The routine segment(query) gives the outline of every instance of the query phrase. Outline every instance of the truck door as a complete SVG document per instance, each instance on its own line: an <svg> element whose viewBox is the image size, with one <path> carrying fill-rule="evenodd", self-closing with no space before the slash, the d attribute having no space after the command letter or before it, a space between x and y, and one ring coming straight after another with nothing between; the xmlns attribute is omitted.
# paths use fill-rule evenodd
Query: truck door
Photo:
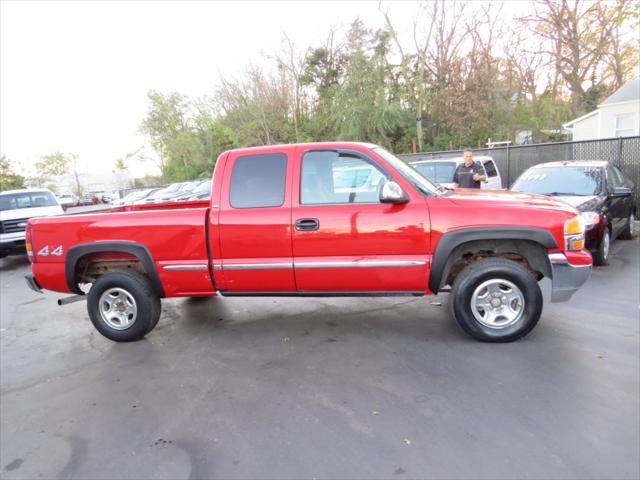
<svg viewBox="0 0 640 480"><path fill-rule="evenodd" d="M217 288L229 294L259 292L295 292L291 238L291 188L292 164L285 149L274 147L259 150L255 153L241 152L231 152L225 163L222 180L220 184L219 213L213 204L211 215L211 247L214 274ZM219 241L219 247L214 243Z"/></svg>
<svg viewBox="0 0 640 480"><path fill-rule="evenodd" d="M429 235L428 209L424 198L413 192L408 203L396 205L379 203L379 195L383 184L392 177L392 171L371 153L353 150L323 150L301 147L298 152L292 202L293 255L298 292L317 293L367 293L388 294L413 292L424 293L427 287Z"/></svg>

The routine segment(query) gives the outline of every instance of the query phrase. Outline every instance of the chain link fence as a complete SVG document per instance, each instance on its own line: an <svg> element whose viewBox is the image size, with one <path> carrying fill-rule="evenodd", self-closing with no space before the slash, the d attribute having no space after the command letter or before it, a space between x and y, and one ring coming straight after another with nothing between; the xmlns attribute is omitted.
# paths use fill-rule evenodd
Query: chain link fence
<svg viewBox="0 0 640 480"><path fill-rule="evenodd" d="M489 148L481 148L473 149L475 155L484 155L491 156L495 161L502 177L503 188L509 188L518 176L531 166L544 162L567 160L606 160L613 161L635 184L635 204L640 209L640 136L596 140L567 142L560 142ZM400 154L399 157L408 162L418 160L448 158L462 156L462 149L451 151L429 152L413 154Z"/></svg>

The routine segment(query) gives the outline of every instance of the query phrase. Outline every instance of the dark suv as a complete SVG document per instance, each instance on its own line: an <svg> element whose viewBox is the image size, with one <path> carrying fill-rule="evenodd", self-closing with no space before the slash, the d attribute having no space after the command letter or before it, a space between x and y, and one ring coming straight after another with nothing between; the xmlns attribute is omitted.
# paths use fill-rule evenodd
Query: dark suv
<svg viewBox="0 0 640 480"><path fill-rule="evenodd" d="M586 247L593 253L595 265L604 265L608 262L610 242L618 237L625 239L631 239L635 219L634 184L610 161L560 161L540 164L526 170L516 181L511 188L512 191L525 192L557 197L577 208L582 213L586 226Z"/></svg>

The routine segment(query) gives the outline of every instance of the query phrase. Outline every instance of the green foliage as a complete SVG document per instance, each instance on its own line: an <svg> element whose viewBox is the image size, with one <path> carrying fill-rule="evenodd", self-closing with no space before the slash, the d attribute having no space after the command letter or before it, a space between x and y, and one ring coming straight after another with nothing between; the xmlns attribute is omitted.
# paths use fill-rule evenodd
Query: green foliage
<svg viewBox="0 0 640 480"><path fill-rule="evenodd" d="M434 151L450 150L454 148L454 137L449 133L440 133L435 137L434 142Z"/></svg>
<svg viewBox="0 0 640 480"><path fill-rule="evenodd" d="M149 188L162 185L161 178L157 176L147 174L141 178L135 178L133 183L134 188Z"/></svg>
<svg viewBox="0 0 640 480"><path fill-rule="evenodd" d="M163 182L174 182L195 178L206 172L209 176L219 154L226 149L233 148L237 145L234 130L225 125L222 119L211 113L209 105L205 101L193 102L176 92L165 95L155 92L149 92L148 97L150 103L146 117L139 130L150 138L151 144L160 157L160 166Z"/></svg>
<svg viewBox="0 0 640 480"><path fill-rule="evenodd" d="M163 182L209 177L218 155L225 150L241 147L283 143L348 140L377 143L397 152L410 152L414 140L426 150L445 150L486 145L489 138L495 141L514 140L519 130L532 131L534 141L562 138L562 124L575 117L576 99L572 77L566 77L565 60L543 50L532 52L524 39L531 34L543 45L550 37L543 37L536 25L548 25L548 36L557 34L550 22L550 2L541 2L538 18L517 20L498 28L490 10L480 6L473 12L454 3L437 0L423 4L425 14L405 49L387 17L386 28L373 31L357 19L339 39L333 30L324 44L295 53L289 41L290 51L268 57L275 62L265 68L251 67L237 79L224 77L211 98L191 99L179 93L148 92L149 108L140 129L149 139L158 156ZM603 53L594 67L590 87L587 80L578 106L581 112L593 110L611 91L609 77L617 84L629 77L638 63L637 46L622 42L618 57ZM609 23L624 32L628 14L622 7L614 10L612 3ZM540 93L540 84L546 84L547 91ZM621 0L625 9L630 0ZM576 41L589 41L589 35Z"/></svg>
<svg viewBox="0 0 640 480"><path fill-rule="evenodd" d="M15 172L11 161L4 155L0 157L0 191L5 190L19 189L24 187L25 178Z"/></svg>
<svg viewBox="0 0 640 480"><path fill-rule="evenodd" d="M53 154L41 156L39 161L35 163L36 175L29 180L36 185L42 187L53 177L70 173L73 165L74 169L77 156L73 154L66 154L59 152Z"/></svg>
<svg viewBox="0 0 640 480"><path fill-rule="evenodd" d="M53 154L41 156L39 161L35 163L38 178L44 179L68 173L71 165L71 156L59 152Z"/></svg>

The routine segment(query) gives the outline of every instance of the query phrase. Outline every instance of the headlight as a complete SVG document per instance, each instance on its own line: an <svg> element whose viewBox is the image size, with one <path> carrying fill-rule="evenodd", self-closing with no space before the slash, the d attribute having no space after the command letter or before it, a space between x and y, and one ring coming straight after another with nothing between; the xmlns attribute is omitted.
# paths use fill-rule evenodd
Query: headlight
<svg viewBox="0 0 640 480"><path fill-rule="evenodd" d="M566 250L581 250L585 245L584 235L585 229L585 221L582 215L577 216L569 219L564 223L565 246Z"/></svg>
<svg viewBox="0 0 640 480"><path fill-rule="evenodd" d="M584 212L580 214L585 223L585 229L588 230L592 228L597 224L598 224L600 220L600 216L598 213L594 212Z"/></svg>

